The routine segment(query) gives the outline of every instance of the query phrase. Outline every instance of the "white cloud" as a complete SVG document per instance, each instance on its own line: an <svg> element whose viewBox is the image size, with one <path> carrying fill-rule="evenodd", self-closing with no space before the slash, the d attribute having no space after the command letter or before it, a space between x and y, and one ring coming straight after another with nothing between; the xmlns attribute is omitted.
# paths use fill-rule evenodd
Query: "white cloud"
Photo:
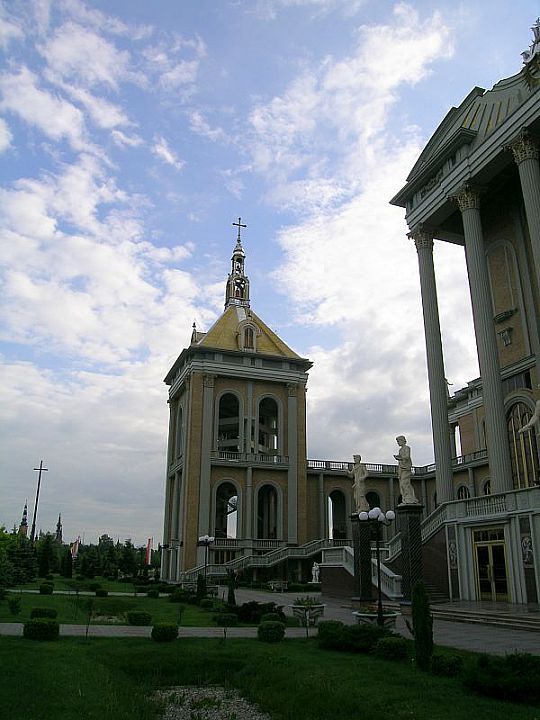
<svg viewBox="0 0 540 720"><path fill-rule="evenodd" d="M212 142L221 141L229 142L229 138L225 132L221 127L212 128L199 111L193 111L190 115L190 129L199 136L206 138L212 141Z"/></svg>
<svg viewBox="0 0 540 720"><path fill-rule="evenodd" d="M7 48L12 40L23 38L23 33L20 27L3 16L2 8L0 5L0 47Z"/></svg>
<svg viewBox="0 0 540 720"><path fill-rule="evenodd" d="M157 136L154 140L154 144L152 148L153 153L164 162L178 170L182 169L185 163L177 157L173 150L170 148L166 139L161 136Z"/></svg>
<svg viewBox="0 0 540 720"><path fill-rule="evenodd" d="M347 16L351 16L357 13L361 7L365 5L365 0L257 0L255 7L255 13L263 19L270 20L275 20L279 13L285 10L293 8L309 9L313 11L314 17L325 15L333 11L337 11ZM253 11L253 7L250 3L248 6L249 11Z"/></svg>
<svg viewBox="0 0 540 720"><path fill-rule="evenodd" d="M102 97L99 97L81 88L62 84L63 88L74 100L82 104L87 111L90 117L96 126L106 129L111 129L120 126L131 125L129 119L121 108Z"/></svg>
<svg viewBox="0 0 540 720"><path fill-rule="evenodd" d="M6 73L0 77L0 91L2 95L1 108L18 115L28 123L37 126L46 135L56 141L66 137L74 148L79 149L87 147L85 126L82 112L72 104L40 88L37 76L24 66L17 74Z"/></svg>
<svg viewBox="0 0 540 720"><path fill-rule="evenodd" d="M127 135L121 131L117 130L113 130L111 134L112 139L117 145L121 147L126 146L131 147L135 147L139 146L144 143L143 139L137 135Z"/></svg>
<svg viewBox="0 0 540 720"><path fill-rule="evenodd" d="M0 153L5 151L11 146L11 142L13 138L12 134L6 122L0 117Z"/></svg>
<svg viewBox="0 0 540 720"><path fill-rule="evenodd" d="M196 79L199 65L199 61L194 60L190 61L181 61L162 74L159 81L162 88L166 90L172 90L181 86L194 83Z"/></svg>

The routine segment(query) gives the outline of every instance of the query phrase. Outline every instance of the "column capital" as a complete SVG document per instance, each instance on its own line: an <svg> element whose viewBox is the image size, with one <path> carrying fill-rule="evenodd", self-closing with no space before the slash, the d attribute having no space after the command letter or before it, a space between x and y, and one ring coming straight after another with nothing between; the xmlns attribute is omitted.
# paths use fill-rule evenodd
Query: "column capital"
<svg viewBox="0 0 540 720"><path fill-rule="evenodd" d="M206 388L212 388L214 387L214 383L216 376L215 374L205 374L203 378L203 386Z"/></svg>
<svg viewBox="0 0 540 720"><path fill-rule="evenodd" d="M287 383L288 398L289 397L297 397L298 391L298 383Z"/></svg>
<svg viewBox="0 0 540 720"><path fill-rule="evenodd" d="M530 134L527 130L523 130L518 137L502 148L513 153L514 160L518 166L524 161L534 159L538 160L540 155L538 140L532 136Z"/></svg>
<svg viewBox="0 0 540 720"><path fill-rule="evenodd" d="M408 234L408 238L414 241L417 251L424 249L433 249L433 240L436 232L431 228L422 224L419 224L412 229Z"/></svg>
<svg viewBox="0 0 540 720"><path fill-rule="evenodd" d="M480 190L469 185L465 184L454 194L449 196L449 199L457 203L462 214L466 210L473 209L480 210Z"/></svg>

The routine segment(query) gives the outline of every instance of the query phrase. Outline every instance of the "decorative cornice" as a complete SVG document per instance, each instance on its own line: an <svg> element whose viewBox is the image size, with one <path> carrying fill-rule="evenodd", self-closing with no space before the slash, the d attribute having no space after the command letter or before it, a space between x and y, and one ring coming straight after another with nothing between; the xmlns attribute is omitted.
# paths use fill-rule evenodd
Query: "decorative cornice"
<svg viewBox="0 0 540 720"><path fill-rule="evenodd" d="M516 139L504 147L504 149L512 151L516 164L520 164L526 160L538 160L540 156L538 141L529 134L525 129Z"/></svg>
<svg viewBox="0 0 540 720"><path fill-rule="evenodd" d="M474 189L468 185L465 185L457 191L454 195L449 196L449 200L457 203L462 214L466 210L474 209L479 210L480 208L480 193L478 190Z"/></svg>

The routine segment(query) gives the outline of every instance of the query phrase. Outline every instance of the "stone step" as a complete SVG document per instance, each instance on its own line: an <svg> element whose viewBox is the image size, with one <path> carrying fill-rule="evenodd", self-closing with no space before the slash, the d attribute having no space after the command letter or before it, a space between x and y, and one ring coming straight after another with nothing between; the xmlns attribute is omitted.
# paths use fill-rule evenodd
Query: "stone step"
<svg viewBox="0 0 540 720"><path fill-rule="evenodd" d="M449 610L437 608L432 608L432 615L434 619L445 621L490 625L528 631L540 632L540 616L535 616L524 614L518 614L514 615L503 613L496 613L476 611L464 611L456 609Z"/></svg>

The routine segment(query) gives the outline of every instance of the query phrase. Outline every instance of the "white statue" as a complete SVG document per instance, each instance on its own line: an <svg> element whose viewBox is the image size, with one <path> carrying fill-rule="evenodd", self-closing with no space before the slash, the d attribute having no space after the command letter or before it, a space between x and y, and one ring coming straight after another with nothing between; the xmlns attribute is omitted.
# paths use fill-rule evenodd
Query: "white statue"
<svg viewBox="0 0 540 720"><path fill-rule="evenodd" d="M312 582L314 583L318 583L321 581L319 580L320 574L320 568L318 563L314 561L312 568Z"/></svg>
<svg viewBox="0 0 540 720"><path fill-rule="evenodd" d="M540 421L540 400L536 400L535 409L533 414L530 419L517 433L522 434L531 428L534 428L535 424ZM540 383L538 386L540 390Z"/></svg>
<svg viewBox="0 0 540 720"><path fill-rule="evenodd" d="M365 464L361 462L361 456L358 454L352 456L354 463L352 471L348 471L348 476L354 479L353 486L353 494L357 512L369 511L369 504L366 499L366 492L365 481L368 475Z"/></svg>
<svg viewBox="0 0 540 720"><path fill-rule="evenodd" d="M395 438L399 446L399 452L394 457L398 462L398 475L400 490L402 498L402 504L419 504L411 482L412 464L410 447L406 443L406 438L401 435Z"/></svg>

